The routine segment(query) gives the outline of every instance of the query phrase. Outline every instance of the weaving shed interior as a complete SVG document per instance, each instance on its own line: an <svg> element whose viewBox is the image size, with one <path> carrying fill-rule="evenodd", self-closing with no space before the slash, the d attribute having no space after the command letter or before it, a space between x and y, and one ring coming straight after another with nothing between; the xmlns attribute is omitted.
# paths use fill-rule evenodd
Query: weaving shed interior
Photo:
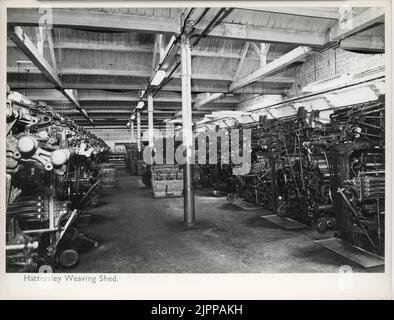
<svg viewBox="0 0 394 320"><path fill-rule="evenodd" d="M355 166L373 152L384 156L384 142L377 147L375 142L384 140L384 113L379 108L380 125L364 113L346 122L354 125L351 138L335 135L330 115L351 105L357 112L384 105L385 83L385 11L383 7L328 7L172 8L51 8L51 27L38 25L42 15L37 8L8 8L7 83L11 92L17 92L28 99L50 107L63 118L72 120L105 142L110 149L105 161L117 169L112 184L100 186L101 205L85 206L80 210L81 220L74 223L79 232L95 242L98 247L78 250L78 261L67 271L74 272L168 273L235 272L337 272L342 265L349 265L356 272L383 272L384 263L373 263L369 267L351 260L314 241L339 238L350 246L364 250L370 255L366 259L384 259L384 209L378 206L383 196L368 193L368 202L354 201L356 214L344 223L338 215L337 206L346 207L346 194L332 195L334 181L330 156L344 140L369 144ZM220 161L204 165L186 163L186 167L175 166L182 176L177 190L171 194L168 183L163 194L155 193L155 186L166 180L159 172L160 164L151 166L143 161L143 150L154 145L158 129L165 129L169 124L180 133L180 144L186 143L185 132L203 132L252 128L252 171L238 177ZM264 137L278 130L298 141L293 149L264 159L265 152L276 142ZM346 173L346 179L384 179L384 169L375 156L376 174L372 177L364 165L356 176ZM322 179L316 185L322 190L319 203L305 184L313 180L303 176L305 168ZM322 151L307 145L313 139L328 141ZM305 191L310 209L304 208L300 194ZM301 168L301 179L297 180L293 171ZM328 169L314 166L326 160ZM273 191L276 185L286 184L282 191ZM273 215L279 218L279 222L264 219ZM293 123L304 131L295 134ZM306 157L309 151L316 156L315 160ZM303 167L303 156L311 163ZM267 167L278 159L275 169ZM299 207L289 205L292 198ZM288 212L287 217L281 216L281 210ZM335 192L343 185L335 185ZM81 223L84 216L89 223Z"/></svg>

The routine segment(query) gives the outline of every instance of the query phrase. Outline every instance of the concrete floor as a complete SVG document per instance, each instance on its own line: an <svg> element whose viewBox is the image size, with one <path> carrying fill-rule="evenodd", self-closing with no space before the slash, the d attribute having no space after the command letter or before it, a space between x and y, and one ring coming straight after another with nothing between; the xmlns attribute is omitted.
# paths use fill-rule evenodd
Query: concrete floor
<svg viewBox="0 0 394 320"><path fill-rule="evenodd" d="M70 272L148 273L218 273L321 272L337 272L341 265L350 265L355 272L381 272L384 268L365 269L341 257L314 243L313 239L330 238L329 233L323 236L312 230L298 230L292 231L284 230L260 218L263 210L244 211L228 203L225 198L209 197L207 191L197 190L195 201L197 224L194 229L186 229L183 224L183 198L161 199L153 199L151 189L145 187L140 181L141 177L131 176L124 170L118 170L116 188L106 190L104 200L107 204L91 210L92 218L89 226L84 230L86 235L100 242L100 246L81 254L79 265Z"/></svg>

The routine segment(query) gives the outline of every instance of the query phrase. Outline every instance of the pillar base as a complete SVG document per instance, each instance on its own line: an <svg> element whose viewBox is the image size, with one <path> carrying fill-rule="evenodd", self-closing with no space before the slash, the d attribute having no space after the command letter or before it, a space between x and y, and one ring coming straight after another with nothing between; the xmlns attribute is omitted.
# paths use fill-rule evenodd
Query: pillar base
<svg viewBox="0 0 394 320"><path fill-rule="evenodd" d="M184 223L187 228L191 228L195 226L196 224L195 220L194 222L184 222Z"/></svg>

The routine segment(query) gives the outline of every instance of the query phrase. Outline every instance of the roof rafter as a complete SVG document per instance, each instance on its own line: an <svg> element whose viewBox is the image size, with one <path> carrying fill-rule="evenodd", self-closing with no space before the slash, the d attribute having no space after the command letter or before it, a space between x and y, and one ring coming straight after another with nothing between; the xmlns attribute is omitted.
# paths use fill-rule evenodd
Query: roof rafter
<svg viewBox="0 0 394 320"><path fill-rule="evenodd" d="M232 91L243 87L255 81L259 78L263 77L268 76L293 63L304 57L310 53L312 49L307 47L300 46L285 54L272 62L265 65L259 69L254 72L239 79L233 82L230 86L230 91Z"/></svg>
<svg viewBox="0 0 394 320"><path fill-rule="evenodd" d="M148 78L152 75L149 71L125 70L92 69L78 68L64 68L61 73L63 75L83 75L108 76L127 77ZM205 74L192 74L192 79L201 80L228 81L232 81L233 77L229 75ZM274 77L266 78L264 82L283 83L288 83L293 82L294 79L292 77L284 76L276 76ZM12 73L19 74L26 73L33 74L37 74L41 73L40 70L30 69L27 71L24 69L19 71L17 67L8 67L6 72L10 74ZM172 77L176 79L181 77L180 73L175 73Z"/></svg>
<svg viewBox="0 0 394 320"><path fill-rule="evenodd" d="M327 37L327 41L336 41L344 39L349 37L374 25L378 23L384 23L385 11L385 7L371 7L366 10L360 14L354 16L352 11L351 14L347 19L340 20L334 27L329 30Z"/></svg>
<svg viewBox="0 0 394 320"><path fill-rule="evenodd" d="M320 18L337 20L339 17L338 11L334 8L317 8L295 7L282 7L278 8L270 7L249 7L243 8L241 7L236 9L256 11L279 14L291 15L307 17L314 18Z"/></svg>
<svg viewBox="0 0 394 320"><path fill-rule="evenodd" d="M96 12L82 12L59 9L52 9L53 23L53 27L81 28L99 31L103 30L110 31L138 31L150 33L174 34L179 32L179 24L175 19L160 17L151 17L138 15L124 14L108 14ZM299 44L317 47L323 46L325 38L323 33L303 32L292 30L284 30L272 28L267 28L226 23L222 23L210 32L209 36L227 39L239 39L260 42L277 42ZM38 26L41 15L38 10L22 8L14 8L9 10L7 16L8 24ZM195 31L199 34L207 26L208 22L201 21Z"/></svg>
<svg viewBox="0 0 394 320"><path fill-rule="evenodd" d="M55 88L61 92L68 100L74 104L87 119L93 123L89 117L84 113L80 106L78 101L74 95L73 91L69 89L65 89L62 84L61 80L58 73L52 68L32 42L26 35L21 27L15 26L12 31L7 34L15 43L20 49L33 63L52 84L54 84Z"/></svg>

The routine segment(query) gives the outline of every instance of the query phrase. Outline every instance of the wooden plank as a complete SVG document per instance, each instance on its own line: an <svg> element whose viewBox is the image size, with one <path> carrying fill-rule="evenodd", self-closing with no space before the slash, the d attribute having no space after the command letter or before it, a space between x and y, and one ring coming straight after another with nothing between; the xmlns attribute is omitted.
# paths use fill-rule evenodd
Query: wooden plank
<svg viewBox="0 0 394 320"><path fill-rule="evenodd" d="M176 19L149 16L126 14L118 14L114 13L110 14L102 12L91 12L52 8L52 26L77 29L87 29L99 32L102 31L122 31L126 32L133 31L144 31L148 33L155 33L173 34L179 32L179 25ZM13 8L8 10L7 21L10 24L24 26L22 25L38 26L42 15L37 8Z"/></svg>
<svg viewBox="0 0 394 320"><path fill-rule="evenodd" d="M139 101L139 97L135 96L119 95L114 94L109 96L103 95L99 95L94 92L90 94L79 94L78 99L79 103L84 102L88 102L99 101L103 102L107 101L116 102L135 102ZM56 91L52 92L54 90L30 90L26 93L32 100L55 101L66 101L65 97L57 95ZM181 97L164 97L159 95L154 98L155 103L181 103L182 101ZM238 98L232 97L225 97L219 102L222 104L235 104L239 102ZM192 102L198 103L200 100L197 99L195 95L192 98ZM210 100L202 104L206 104L209 102L215 102L215 97L211 97ZM68 94L73 95L73 92L69 91ZM223 95L220 93L218 94L211 94L214 95ZM146 97L143 101L147 101Z"/></svg>
<svg viewBox="0 0 394 320"><path fill-rule="evenodd" d="M50 82L54 85L56 89L62 92L66 98L76 106L82 112L78 101L70 90L65 90L62 85L62 83L58 74L49 64L40 53L38 49L34 45L24 32L22 28L18 26L16 26L13 31L9 32L8 36L12 39L21 51L25 54ZM92 120L84 114L89 121Z"/></svg>
<svg viewBox="0 0 394 320"><path fill-rule="evenodd" d="M160 50L159 63L160 65L164 63L164 58L165 60L169 55L173 53L169 52L172 50L174 41L175 43L176 37L174 36L172 36L170 40L165 49L164 48L164 38L162 35L160 42Z"/></svg>
<svg viewBox="0 0 394 320"><path fill-rule="evenodd" d="M107 90L138 90L138 91L146 89L146 84L133 85L131 84L119 84L111 82L99 83L92 83L92 81L84 81L78 83L74 81L64 81L64 85L68 88L73 89L96 90L102 89ZM234 93L247 94L256 94L256 92L263 94L284 94L286 90L285 88L280 88L276 89L272 88L263 88L262 90L261 86L252 87L248 86L234 91ZM224 85L212 87L211 85L197 84L192 84L192 92L195 93L207 92L216 93L230 93L228 85ZM25 89L23 88L38 89L53 88L49 82L44 83L30 82L17 83L19 82L8 82L11 89ZM181 87L178 85L166 85L160 90L162 91L181 92Z"/></svg>
<svg viewBox="0 0 394 320"><path fill-rule="evenodd" d="M331 238L327 239L313 241L316 243L339 255L360 265L364 267L364 268L368 268L380 266L384 265L384 258L376 255L354 246L340 239L336 238Z"/></svg>
<svg viewBox="0 0 394 320"><path fill-rule="evenodd" d="M53 21L53 26L56 27L88 29L96 31L138 31L152 33L174 34L179 32L179 24L175 19L126 14L112 14L89 12L81 12L62 9L52 9ZM209 33L209 37L217 37L225 39L237 39L261 42L288 43L318 47L322 47L326 36L322 33L303 32L292 30L288 30L250 26L226 23L222 23ZM37 26L41 15L37 9L13 8L8 10L7 20L9 24L18 25L26 25ZM208 23L202 21L196 29L197 33L202 32Z"/></svg>
<svg viewBox="0 0 394 320"><path fill-rule="evenodd" d="M55 43L54 46L55 49L60 49L65 50L70 49L81 50L104 51L128 52L134 52L139 53L152 54L152 47L136 46L128 46L116 44L107 44L87 42L80 43L78 42L63 41L60 43ZM7 42L7 46L11 47L15 45L11 42ZM45 43L44 46L45 48Z"/></svg>
<svg viewBox="0 0 394 320"><path fill-rule="evenodd" d="M259 57L263 54L262 53L260 49L257 45L256 43L252 42L251 44L253 48L258 55Z"/></svg>
<svg viewBox="0 0 394 320"><path fill-rule="evenodd" d="M94 116L98 114L130 114L130 107L127 109L119 109L115 107L110 109L104 110L100 109L96 109L84 108L93 116ZM159 113L161 117L165 117L172 116L174 113L172 109L172 111L162 110L155 110L155 118ZM79 114L79 110L75 109L69 109L63 110L58 107L54 107L55 111L59 112L63 112L65 114ZM207 111L201 111L193 110L193 114L199 115L203 115L207 113Z"/></svg>
<svg viewBox="0 0 394 320"><path fill-rule="evenodd" d="M58 73L58 69L57 65L55 52L54 49L53 33L53 29L48 29L47 31L47 35L49 47L49 49L51 57L52 66L54 70Z"/></svg>
<svg viewBox="0 0 394 320"><path fill-rule="evenodd" d="M36 31L36 39L38 52L42 55L43 55L44 45L46 34L46 30L42 27L38 27Z"/></svg>
<svg viewBox="0 0 394 320"><path fill-rule="evenodd" d="M164 38L162 34L156 34L155 37L153 50L152 65L152 71L155 71L158 65L160 64L164 54L164 50L165 50L163 46L164 46L163 40Z"/></svg>
<svg viewBox="0 0 394 320"><path fill-rule="evenodd" d="M260 51L261 51L260 62L260 67L262 67L267 64L267 58L270 47L270 44L261 43L260 46L261 46Z"/></svg>
<svg viewBox="0 0 394 320"><path fill-rule="evenodd" d="M275 214L273 215L266 215L260 216L261 218L270 222L284 229L289 230L301 229L306 227L306 225L289 218L281 218Z"/></svg>
<svg viewBox="0 0 394 320"><path fill-rule="evenodd" d="M80 109L81 108L79 102L75 96L73 90L71 89L65 89L61 88L60 90L64 95L67 99Z"/></svg>
<svg viewBox="0 0 394 320"><path fill-rule="evenodd" d="M54 48L64 50L79 50L104 51L123 52L127 52L142 53L150 55L152 54L152 47L134 46L129 46L113 44L105 44L88 42L83 43L62 41L61 43L54 43ZM192 56L199 57L215 58L234 59L240 59L241 55L237 53L229 52L219 52L211 50L192 49ZM272 60L278 58L281 53L269 52L267 59ZM16 47L16 45L11 41L7 41L7 47ZM255 60L257 59L252 57L246 60ZM44 42L44 49L46 45Z"/></svg>
<svg viewBox="0 0 394 320"><path fill-rule="evenodd" d="M230 91L232 91L243 87L257 80L258 78L268 76L273 73L295 62L304 57L311 52L311 48L301 46L296 48L284 55L270 63L250 74L245 76L240 79L233 82L230 86Z"/></svg>
<svg viewBox="0 0 394 320"><path fill-rule="evenodd" d="M325 42L325 34L323 33L299 31L259 27L247 25L223 23L215 27L209 34L209 37L214 37L238 40L243 40L255 42L278 43L285 43L319 48L323 46ZM202 26L195 31L200 32L203 30Z"/></svg>
<svg viewBox="0 0 394 320"><path fill-rule="evenodd" d="M385 11L385 7L372 7L358 15L354 15L352 13L351 17L343 21L339 21L333 28L331 28L328 34L328 41L335 41L344 39L348 37L366 29L378 23L384 23Z"/></svg>
<svg viewBox="0 0 394 320"><path fill-rule="evenodd" d="M260 67L262 67L265 65L266 65L267 60L267 56L270 46L270 44L261 43L259 48L256 43L251 43L253 48L256 52L260 58Z"/></svg>
<svg viewBox="0 0 394 320"><path fill-rule="evenodd" d="M149 78L151 75L150 71L124 70L92 69L80 68L64 68L61 73L63 75L80 75L103 76L132 77L143 78ZM191 79L202 80L229 81L233 81L233 77L229 75L205 74L193 74ZM263 82L282 83L292 83L294 80L294 78L286 76L277 76L273 77L267 77ZM16 67L8 67L6 72L10 74L14 73L19 74L24 73L35 74L40 73L40 70L31 69L27 72L26 70L20 70ZM175 73L172 78L178 79L181 77L181 73Z"/></svg>
<svg viewBox="0 0 394 320"><path fill-rule="evenodd" d="M76 79L72 77L64 76L63 79L63 85L69 89L98 90L119 90L138 91L145 90L147 83L130 83L127 81L122 81L111 79L104 79L101 81L96 81L96 79L91 79L87 78L81 79ZM235 90L234 93L247 94L254 94L258 93L263 94L284 94L289 85L295 80L290 77L280 77L276 79L273 77L274 83L283 83L282 87L274 88L263 88L260 82ZM37 79L33 76L38 74L30 74L26 73L26 81L21 82L16 79L11 79L9 74L8 84L12 90L23 89L47 89L54 88L54 85L44 79ZM192 93L230 93L228 83L221 81L217 81L217 83L192 83ZM173 82L164 86L160 91L169 92L181 92L181 88L180 83ZM268 77L264 79L264 83L269 83L272 78Z"/></svg>
<svg viewBox="0 0 394 320"><path fill-rule="evenodd" d="M233 76L233 81L238 78L242 69L243 65L245 61L246 56L250 46L250 44L249 42L245 42L242 49L239 63L238 64L235 72Z"/></svg>
<svg viewBox="0 0 394 320"><path fill-rule="evenodd" d="M210 50L211 51L205 50L192 49L192 56L201 57L207 57L212 58L212 57L216 58L235 59L240 59L241 56L240 55L236 53L224 52L218 52Z"/></svg>
<svg viewBox="0 0 394 320"><path fill-rule="evenodd" d="M257 11L269 13L282 14L300 16L314 18L327 19L338 20L339 16L338 12L336 8L317 8L295 7L282 7L278 8L270 7L248 7L244 8L240 7L236 9Z"/></svg>
<svg viewBox="0 0 394 320"><path fill-rule="evenodd" d="M211 93L213 94L209 94L203 99L198 101L194 104L193 108L197 109L223 96L225 94L221 93Z"/></svg>
<svg viewBox="0 0 394 320"><path fill-rule="evenodd" d="M385 53L385 43L384 38L378 37L351 36L345 39L340 42L340 48L346 50L350 50L364 52Z"/></svg>
<svg viewBox="0 0 394 320"><path fill-rule="evenodd" d="M33 63L45 76L49 81L57 87L61 87L61 80L56 72L49 64L44 58L39 51L32 42L27 36L24 32L22 28L17 26L13 31L9 32L8 36L11 38L18 47Z"/></svg>

